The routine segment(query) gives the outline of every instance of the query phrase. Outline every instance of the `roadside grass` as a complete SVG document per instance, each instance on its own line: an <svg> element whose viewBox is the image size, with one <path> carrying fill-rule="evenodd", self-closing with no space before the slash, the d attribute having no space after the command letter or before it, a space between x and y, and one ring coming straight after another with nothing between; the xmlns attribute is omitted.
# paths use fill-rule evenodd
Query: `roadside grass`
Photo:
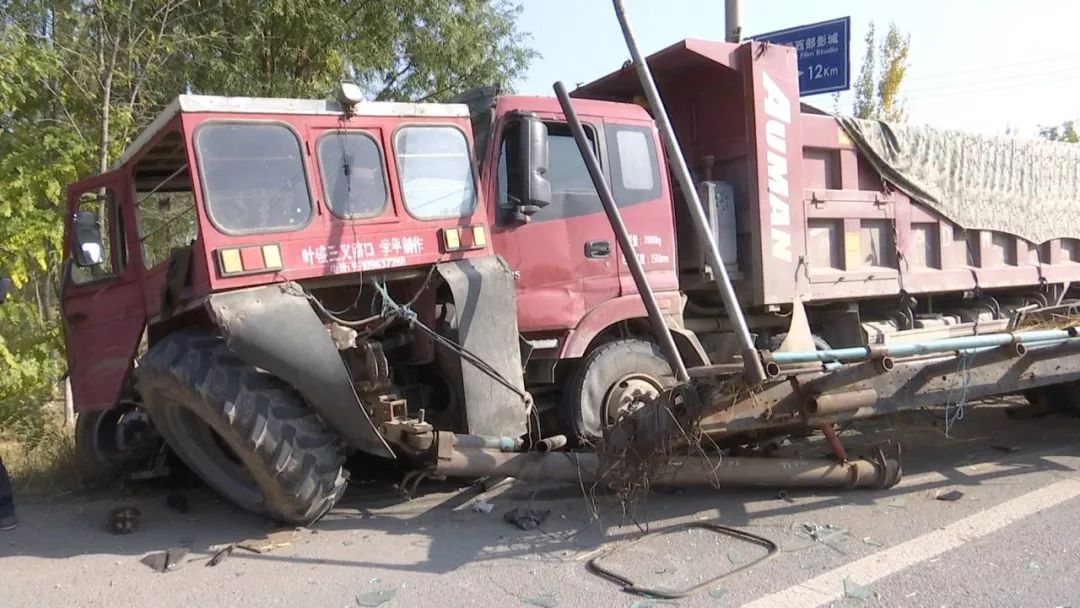
<svg viewBox="0 0 1080 608"><path fill-rule="evenodd" d="M36 427L32 435L15 432L11 429L0 428L0 455L10 475L17 495L52 495L68 493L83 488L91 472L90 464L78 455L75 444L74 430L64 424L63 414L55 408L46 406L43 413L43 419Z"/></svg>

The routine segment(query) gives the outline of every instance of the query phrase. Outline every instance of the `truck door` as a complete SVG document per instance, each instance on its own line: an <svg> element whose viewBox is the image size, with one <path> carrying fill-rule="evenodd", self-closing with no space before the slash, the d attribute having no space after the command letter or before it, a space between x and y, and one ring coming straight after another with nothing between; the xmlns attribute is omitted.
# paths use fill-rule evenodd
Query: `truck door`
<svg viewBox="0 0 1080 608"><path fill-rule="evenodd" d="M83 411L111 408L116 402L139 344L145 321L145 306L140 282L142 266L137 259L129 261L127 243L138 243L130 202L130 187L124 174L114 172L75 184L70 188L65 225L65 261L62 279L62 304L69 371L76 409ZM101 264L81 267L72 259L76 241L73 226L76 212L94 214L101 232Z"/></svg>
<svg viewBox="0 0 1080 608"><path fill-rule="evenodd" d="M549 162L546 176L551 186L552 198L551 204L539 210L524 223L512 217L514 209L508 197L508 166L513 166L516 143L516 121L509 115L495 131L498 135L495 191L489 199L495 201L496 215L492 240L496 251L505 258L517 275L516 283L519 327L521 332L560 331L574 328L585 314L598 305L619 296L619 266L616 240L575 142L566 123L544 117L549 136ZM599 148L603 159L602 121L594 117L582 116L582 120L595 149ZM487 166L496 168L490 157Z"/></svg>
<svg viewBox="0 0 1080 608"><path fill-rule="evenodd" d="M657 292L678 290L673 210L667 175L661 171L658 136L655 128L650 122L607 121L604 129L608 162L606 163L609 185L638 256L652 289ZM621 295L627 295L638 293L628 266L620 263Z"/></svg>

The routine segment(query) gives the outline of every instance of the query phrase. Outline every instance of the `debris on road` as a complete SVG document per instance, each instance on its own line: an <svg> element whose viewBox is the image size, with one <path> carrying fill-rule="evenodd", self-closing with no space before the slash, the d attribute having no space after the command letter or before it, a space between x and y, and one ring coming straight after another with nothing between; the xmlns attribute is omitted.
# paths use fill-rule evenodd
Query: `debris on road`
<svg viewBox="0 0 1080 608"><path fill-rule="evenodd" d="M693 522L673 526L670 528L648 532L629 542L618 546L598 556L593 557L585 564L590 572L622 585L624 591L640 595L651 600L655 598L673 599L686 597L704 590L716 584L719 580L761 564L775 556L779 549L777 544L767 538L738 529L711 523ZM764 549L765 554L752 561L739 565L719 575L682 589L672 589L665 587L647 587L637 584L629 576L605 565L606 560L612 559L617 553L644 542L661 537L666 537L677 532L691 532L704 531ZM647 606L651 604L645 603L640 606Z"/></svg>
<svg viewBox="0 0 1080 608"><path fill-rule="evenodd" d="M940 494L935 497L937 500L953 502L958 500L964 496L963 492L957 490L953 490L942 494Z"/></svg>
<svg viewBox="0 0 1080 608"><path fill-rule="evenodd" d="M778 499L783 500L789 503L793 503L796 501L784 490L780 490L778 493Z"/></svg>
<svg viewBox="0 0 1080 608"><path fill-rule="evenodd" d="M1010 445L997 443L993 443L989 445L993 449L1008 453L1020 451L1021 447Z"/></svg>
<svg viewBox="0 0 1080 608"><path fill-rule="evenodd" d="M861 585L848 578L843 579L844 595L850 598L862 600L868 599L874 594L868 586Z"/></svg>
<svg viewBox="0 0 1080 608"><path fill-rule="evenodd" d="M726 588L721 587L717 587L710 590L707 594L712 598L717 599L721 599L725 596L727 592Z"/></svg>
<svg viewBox="0 0 1080 608"><path fill-rule="evenodd" d="M362 608L376 608L388 602L395 597L397 590L395 587L381 589L357 594L355 599L358 606Z"/></svg>
<svg viewBox="0 0 1080 608"><path fill-rule="evenodd" d="M903 496L895 496L885 505L890 508L903 509L907 509L907 498Z"/></svg>
<svg viewBox="0 0 1080 608"><path fill-rule="evenodd" d="M290 546L299 529L290 528L275 531L267 534L263 537L242 541L235 544L239 548L257 554L267 553L274 550Z"/></svg>
<svg viewBox="0 0 1080 608"><path fill-rule="evenodd" d="M154 570L162 573L178 569L183 563L184 558L188 555L189 549L185 547L179 547L175 548L171 548L166 551L148 554L139 561Z"/></svg>
<svg viewBox="0 0 1080 608"><path fill-rule="evenodd" d="M522 598L523 603L541 608L556 608L558 605L558 599L555 592L548 592L529 597Z"/></svg>
<svg viewBox="0 0 1080 608"><path fill-rule="evenodd" d="M550 510L539 510L527 508L514 508L504 514L504 521L515 525L522 530L532 530L537 528L547 519L551 512Z"/></svg>
<svg viewBox="0 0 1080 608"><path fill-rule="evenodd" d="M481 499L474 503L471 509L475 512L489 514L494 510L495 506L489 502L484 499Z"/></svg>
<svg viewBox="0 0 1080 608"><path fill-rule="evenodd" d="M138 508L127 506L123 507L118 507L110 511L108 519L108 529L114 534L121 535L135 533L140 528L141 513Z"/></svg>
<svg viewBox="0 0 1080 608"><path fill-rule="evenodd" d="M209 559L205 565L207 567L212 567L217 565L232 555L232 553L236 547L236 544L230 544L219 550Z"/></svg>
<svg viewBox="0 0 1080 608"><path fill-rule="evenodd" d="M871 546L878 547L885 547L884 543L870 537L864 537L862 540L864 544Z"/></svg>

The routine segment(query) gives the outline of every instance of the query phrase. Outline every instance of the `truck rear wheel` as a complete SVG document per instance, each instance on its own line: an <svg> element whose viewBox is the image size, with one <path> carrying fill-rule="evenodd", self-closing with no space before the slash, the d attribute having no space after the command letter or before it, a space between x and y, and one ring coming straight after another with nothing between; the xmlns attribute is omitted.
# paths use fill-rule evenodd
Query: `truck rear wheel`
<svg viewBox="0 0 1080 608"><path fill-rule="evenodd" d="M316 415L292 388L279 379L246 363L226 348L221 338L208 332L185 331L167 336L145 354L136 371L137 387L152 421L178 456L209 485L238 506L291 524L308 524L320 518L335 504L346 488L347 474L343 468L344 456L335 436L326 430Z"/></svg>
<svg viewBox="0 0 1080 608"><path fill-rule="evenodd" d="M603 435L604 429L615 423L620 415L657 395L661 389L673 384L672 370L656 344L642 339L622 339L602 345L587 355L565 389L563 397L563 417L571 437L583 442L594 442Z"/></svg>

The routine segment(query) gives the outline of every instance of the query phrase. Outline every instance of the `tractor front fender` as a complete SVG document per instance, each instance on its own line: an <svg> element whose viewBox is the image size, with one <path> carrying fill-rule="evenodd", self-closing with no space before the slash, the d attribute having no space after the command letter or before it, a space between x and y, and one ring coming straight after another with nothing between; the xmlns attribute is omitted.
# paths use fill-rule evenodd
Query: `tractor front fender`
<svg viewBox="0 0 1080 608"><path fill-rule="evenodd" d="M346 366L324 327L299 286L291 282L211 295L206 301L209 314L221 332L229 349L252 365L265 370L292 385L329 426L336 433L351 447L373 455L394 458L394 454L375 426L356 393Z"/></svg>

